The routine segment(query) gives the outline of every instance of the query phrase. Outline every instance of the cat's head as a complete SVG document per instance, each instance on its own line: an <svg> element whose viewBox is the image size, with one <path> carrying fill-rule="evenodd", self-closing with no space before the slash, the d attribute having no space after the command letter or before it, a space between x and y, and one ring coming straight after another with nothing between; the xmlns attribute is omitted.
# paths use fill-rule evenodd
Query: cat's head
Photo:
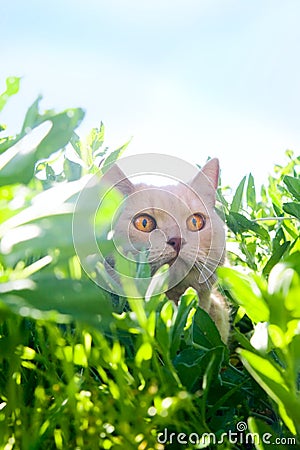
<svg viewBox="0 0 300 450"><path fill-rule="evenodd" d="M149 263L153 273L164 264L170 264L170 282L172 287L182 281L192 270L193 276L198 282L210 287L215 278L214 271L224 261L225 235L223 223L215 211L216 191L218 185L219 169L219 163L217 159L210 159L194 178L187 183L180 182L166 186L155 186L144 183L140 184L133 184L125 175L117 165L112 166L107 176L109 180L124 196L123 203L115 215L112 226L116 246L122 249L123 254L137 255L142 251L147 251Z"/></svg>

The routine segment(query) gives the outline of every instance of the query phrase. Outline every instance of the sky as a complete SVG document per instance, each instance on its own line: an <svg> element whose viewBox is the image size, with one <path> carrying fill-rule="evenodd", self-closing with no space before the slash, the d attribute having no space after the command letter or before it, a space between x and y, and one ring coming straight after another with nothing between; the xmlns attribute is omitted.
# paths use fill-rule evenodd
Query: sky
<svg viewBox="0 0 300 450"><path fill-rule="evenodd" d="M0 75L0 91L4 90L6 77L13 75L22 77L21 93L11 99L0 117L1 123L7 123L9 132L14 133L19 130L26 110L39 94L43 94L42 109L54 108L58 111L77 106L84 108L86 116L78 131L83 136L103 121L106 128L106 143L112 150L133 138L124 156L152 152L168 154L202 165L208 157L219 157L222 171L222 183L234 186L246 174L252 172L258 184L265 182L275 163L284 164L286 148L300 154L300 26L300 2L296 0L169 0L80 0L53 0L49 2L12 0L1 7L0 26L1 52Z"/></svg>

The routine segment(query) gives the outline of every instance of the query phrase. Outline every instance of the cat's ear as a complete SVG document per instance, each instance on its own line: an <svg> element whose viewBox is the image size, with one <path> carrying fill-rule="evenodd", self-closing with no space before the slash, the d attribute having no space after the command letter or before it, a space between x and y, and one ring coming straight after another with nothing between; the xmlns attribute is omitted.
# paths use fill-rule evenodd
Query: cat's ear
<svg viewBox="0 0 300 450"><path fill-rule="evenodd" d="M201 173L205 175L214 188L216 190L218 186L219 176L219 160L216 158L212 158L214 159L211 159L205 164L201 170Z"/></svg>
<svg viewBox="0 0 300 450"><path fill-rule="evenodd" d="M202 168L189 184L196 192L204 196L206 200L210 199L213 204L215 203L216 191L218 186L219 174L219 161L216 157L208 161Z"/></svg>
<svg viewBox="0 0 300 450"><path fill-rule="evenodd" d="M113 164L106 172L103 177L104 182L109 184L111 186L109 187L114 187L120 191L123 195L130 195L134 190L134 186L127 177L117 164Z"/></svg>

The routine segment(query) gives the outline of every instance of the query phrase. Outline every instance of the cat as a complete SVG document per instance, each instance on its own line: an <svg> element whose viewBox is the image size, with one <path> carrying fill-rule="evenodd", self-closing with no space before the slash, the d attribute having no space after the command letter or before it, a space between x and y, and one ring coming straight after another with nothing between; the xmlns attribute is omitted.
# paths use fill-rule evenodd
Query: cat
<svg viewBox="0 0 300 450"><path fill-rule="evenodd" d="M166 186L156 186L143 183L135 184L126 177L117 164L113 165L106 175L107 179L121 192L125 199L122 208L113 225L114 234L124 248L124 252L138 253L142 247L148 249L148 261L153 275L159 267L165 264L170 265L169 285L166 295L177 304L181 296L188 287L193 287L198 293L200 307L209 313L216 325L223 341L227 343L229 332L229 314L228 307L224 299L214 288L217 267L223 264L225 255L225 232L223 223L215 210L216 193L219 176L219 160L215 158L208 161L192 180L186 184L180 182Z"/></svg>

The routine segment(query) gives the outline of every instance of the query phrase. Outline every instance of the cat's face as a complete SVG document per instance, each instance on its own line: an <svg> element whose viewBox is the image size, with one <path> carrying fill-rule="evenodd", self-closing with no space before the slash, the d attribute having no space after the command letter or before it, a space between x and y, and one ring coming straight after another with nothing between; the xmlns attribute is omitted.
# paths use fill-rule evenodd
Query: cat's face
<svg viewBox="0 0 300 450"><path fill-rule="evenodd" d="M140 251L147 251L148 259L153 272L166 263L170 265L170 277L171 287L175 286L192 271L199 284L204 283L208 288L214 279L215 268L222 263L224 258L225 236L222 222L214 210L216 190L219 170L217 160L211 160L206 165L189 184L179 183L175 185L157 187L147 184L133 184L124 176L120 178L120 170L116 168L112 170L118 171L116 179L124 178L116 186L125 196L123 204L113 220L114 241L124 254L138 255Z"/></svg>

